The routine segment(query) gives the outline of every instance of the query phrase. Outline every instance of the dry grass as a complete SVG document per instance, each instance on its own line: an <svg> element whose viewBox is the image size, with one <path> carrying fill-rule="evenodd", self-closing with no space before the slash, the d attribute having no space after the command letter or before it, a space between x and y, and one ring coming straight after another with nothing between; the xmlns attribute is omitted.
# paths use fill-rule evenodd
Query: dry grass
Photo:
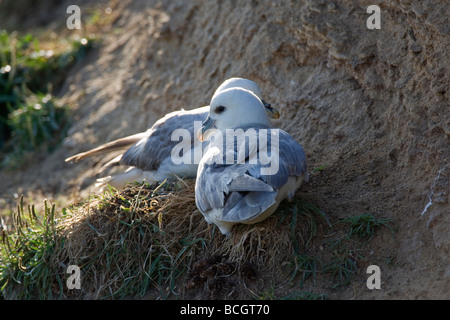
<svg viewBox="0 0 450 320"><path fill-rule="evenodd" d="M195 250L204 246L205 242L210 240L210 230L199 212L196 212L193 185L184 183L182 188L177 184L172 184L131 186L120 192L107 192L99 198L72 209L69 215L64 221L62 236L64 244L55 255L56 261L64 261L64 265L74 264L80 266L83 274L83 291L92 298L125 296L137 293L143 297L151 285L157 287L163 297L171 293L175 293L175 280L184 272L191 262Z"/></svg>
<svg viewBox="0 0 450 320"><path fill-rule="evenodd" d="M80 266L83 274L83 290L79 294L92 298L122 297L136 293L142 296L152 287L157 288L157 294L164 299L171 294L178 296L184 294L184 287L179 284L179 278L188 274L195 262L208 257L226 257L228 261L235 264L238 270L247 263L264 266L265 270L277 267L293 253L292 233L289 223L277 225L280 216L272 217L261 223L254 225L242 225L234 228L231 238L226 238L213 226L209 226L195 206L194 181L182 181L175 184L167 183L158 186L152 185L131 186L120 192L108 192L99 198L72 209L70 213L63 223L62 238L65 242L55 254L55 263L63 262L65 266L74 264Z"/></svg>
<svg viewBox="0 0 450 320"><path fill-rule="evenodd" d="M283 204L275 215L258 224L235 226L229 239L222 235L216 227L208 225L195 206L194 181L180 181L173 183L131 185L121 191L111 190L86 202L64 209L62 215L55 220L54 236L51 249L44 259L49 271L45 273L54 274L51 286L52 297L75 299L98 299L143 297L160 299L189 297L202 298L249 298L254 292L241 290L260 273L283 276L288 279L293 269L289 269L299 252L299 248L306 246L312 237L317 234L317 224L320 218L308 204L299 200L294 204ZM81 270L81 289L68 289L64 282L69 276L66 272L69 265L78 265ZM38 293L43 298L50 296L48 292ZM268 284L263 282L261 289Z"/></svg>

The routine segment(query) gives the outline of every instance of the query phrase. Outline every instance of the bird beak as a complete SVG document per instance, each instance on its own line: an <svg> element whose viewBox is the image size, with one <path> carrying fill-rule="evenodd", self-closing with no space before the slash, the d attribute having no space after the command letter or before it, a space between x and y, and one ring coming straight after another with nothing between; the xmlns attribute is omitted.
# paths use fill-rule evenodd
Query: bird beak
<svg viewBox="0 0 450 320"><path fill-rule="evenodd" d="M280 113L275 109L270 106L272 105L268 103L263 100L262 101L262 102L269 117L273 119L279 119L280 117Z"/></svg>
<svg viewBox="0 0 450 320"><path fill-rule="evenodd" d="M215 121L217 121L213 119L208 116L208 118L203 122L202 127L198 132L197 135L198 139L202 142L207 139L210 134L214 131L209 129L215 128ZM209 130L210 130L211 131L207 132Z"/></svg>

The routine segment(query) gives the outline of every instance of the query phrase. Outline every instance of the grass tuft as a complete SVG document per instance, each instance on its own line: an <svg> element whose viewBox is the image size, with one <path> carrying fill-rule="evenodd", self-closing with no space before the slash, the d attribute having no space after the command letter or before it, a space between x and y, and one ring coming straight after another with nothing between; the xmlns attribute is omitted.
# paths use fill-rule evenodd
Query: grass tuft
<svg viewBox="0 0 450 320"><path fill-rule="evenodd" d="M2 233L2 240L3 246L0 252L0 286L3 296L11 298L24 299L50 299L55 298L54 292L55 286L62 287L62 281L51 262L56 243L56 235L58 227L55 217L55 205L50 206L46 200L44 203L44 211L42 219L39 219L37 214L33 206L28 205L27 210L25 210L22 195L17 211L13 217L15 233L9 235L3 228Z"/></svg>
<svg viewBox="0 0 450 320"><path fill-rule="evenodd" d="M348 285L357 272L357 263L356 259L352 255L352 250L346 250L343 252L335 255L335 256L329 263L325 265L324 270L324 274L330 274L332 278L333 285L331 286L335 289L344 286Z"/></svg>
<svg viewBox="0 0 450 320"><path fill-rule="evenodd" d="M94 298L123 298L137 296L143 297L151 287L155 287L162 298L180 294L175 281L188 270L196 249L204 247L208 240L199 235L207 227L200 214L186 215L182 213L192 208L192 202L193 186L183 192L173 193L180 187L176 184L164 183L159 185L151 185L131 186L121 192L108 191L99 199L77 208L73 208L66 219L66 228L62 236L66 239L66 245L58 254L58 259L66 264L79 265L84 275L84 290L97 293ZM181 219L175 220L170 218L177 214Z"/></svg>
<svg viewBox="0 0 450 320"><path fill-rule="evenodd" d="M393 234L393 230L391 226L392 220L387 218L382 218L378 219L371 214L361 214L361 215L349 217L341 220L336 223L341 224L348 224L350 229L349 228L348 237L351 238L356 238L363 239L368 241L371 240L377 230L383 227L389 229Z"/></svg>
<svg viewBox="0 0 450 320"><path fill-rule="evenodd" d="M321 265L320 259L316 257L304 254L295 255L291 264L293 271L291 277L291 282L300 272L301 276L302 274L299 285L301 289L307 279L312 276L314 283L316 278L316 275Z"/></svg>

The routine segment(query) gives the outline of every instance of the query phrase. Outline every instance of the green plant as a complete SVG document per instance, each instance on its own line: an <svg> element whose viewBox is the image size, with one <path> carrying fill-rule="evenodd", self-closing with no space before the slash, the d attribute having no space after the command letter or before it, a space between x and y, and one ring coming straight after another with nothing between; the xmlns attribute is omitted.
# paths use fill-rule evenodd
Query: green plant
<svg viewBox="0 0 450 320"><path fill-rule="evenodd" d="M348 238L355 238L364 239L368 241L372 238L376 230L382 227L388 228L392 233L393 231L391 225L392 219L382 218L378 219L371 214L362 214L360 215L346 218L337 222L337 224L348 224L350 228L348 234Z"/></svg>
<svg viewBox="0 0 450 320"><path fill-rule="evenodd" d="M34 150L43 145L47 145L49 152L65 137L69 124L68 108L58 106L49 94L46 95L38 94L32 96L24 103L18 106L9 116L6 122L12 130L12 135L8 143L12 151L5 155L3 161L3 165L11 168L16 167L21 164L22 156L24 152Z"/></svg>
<svg viewBox="0 0 450 320"><path fill-rule="evenodd" d="M295 254L292 263L291 261L291 266L293 270L291 277L291 282L300 272L301 276L299 287L302 287L305 281L312 275L314 281L316 279L316 275L320 264L321 264L320 259L309 255L303 254Z"/></svg>
<svg viewBox="0 0 450 320"><path fill-rule="evenodd" d="M352 255L353 252L350 250L344 250L343 252L335 254L335 256L329 263L325 265L323 272L331 275L334 283L332 288L337 288L343 286L348 285L353 277L357 271L357 264L356 260Z"/></svg>
<svg viewBox="0 0 450 320"><path fill-rule="evenodd" d="M280 218L278 224L279 225L285 221L289 216L290 219L291 238L295 254L299 254L300 242L304 242L307 247L310 244L312 240L318 233L319 224L325 222L331 227L331 225L325 213L319 209L314 205L306 200L296 198L293 203L285 202L280 206L279 212ZM302 232L300 233L296 230L299 223L301 226Z"/></svg>
<svg viewBox="0 0 450 320"><path fill-rule="evenodd" d="M176 282L189 269L195 250L205 247L208 240L199 236L191 228L202 227L197 224L188 228L194 218L203 219L200 215L193 217L186 216L179 222L165 220L172 216L180 216L178 207L184 200L184 193L189 195L189 205L192 201L192 188L188 191L182 189L179 200L170 201L174 196L173 191L181 189L178 183L164 183L158 184L133 184L121 191L109 190L96 200L97 209L94 215L83 212L84 208L90 209L89 203L77 208L69 208L68 216L77 217L77 226L70 241L77 242L75 234L83 238L87 245L64 255L70 257L71 263L83 266L84 277L88 283L84 288L99 291L99 298L123 298L135 296L144 296L151 287L156 288L161 297L165 298L176 293ZM95 277L100 273L109 281L105 284ZM169 206L176 206L175 210Z"/></svg>
<svg viewBox="0 0 450 320"><path fill-rule="evenodd" d="M326 165L323 165L313 168L312 173L323 171L327 166L328 168L328 164L324 164Z"/></svg>
<svg viewBox="0 0 450 320"><path fill-rule="evenodd" d="M20 36L16 31L10 34L0 29L0 149L2 155L9 154L0 159L2 166L17 165L25 151L35 150L43 144L47 144L50 151L65 135L68 124L69 115L65 106L58 106L51 93L61 86L69 70L74 63L83 59L92 45L92 41L84 39L83 41L68 41L69 45L62 46L67 50L42 50L38 40L30 34Z"/></svg>
<svg viewBox="0 0 450 320"><path fill-rule="evenodd" d="M2 294L7 298L36 299L46 299L76 297L84 292L96 293L95 299L122 298L146 295L150 288L156 288L160 297L165 298L172 294L177 295L177 282L189 269L196 250L206 247L208 240L203 237L207 228L200 213L194 216L180 216L180 206L195 206L192 196L194 185L176 195L171 192L180 187L175 183L164 183L160 185L151 185L145 184L120 191L111 191L81 204L63 209L61 219L57 219L55 206L50 206L45 201L43 218L39 217L32 205L26 208L22 197L17 211L14 215L14 232L3 231L2 237L3 245L0 251L0 286ZM66 276L66 268L70 265L80 266L82 291L69 290L63 282ZM172 219L177 216L180 220Z"/></svg>
<svg viewBox="0 0 450 320"><path fill-rule="evenodd" d="M12 297L20 299L33 299L37 298L44 299L54 298L55 289L53 286L56 282L62 294L62 281L52 263L52 254L55 250L56 240L57 222L55 218L55 205L50 207L46 200L44 203L44 213L41 220L36 213L34 206L28 205L26 212L24 208L23 197L22 195L17 211L14 215L14 223L15 233L9 234L4 230L2 230L2 240L3 244L0 254L0 290L5 297Z"/></svg>

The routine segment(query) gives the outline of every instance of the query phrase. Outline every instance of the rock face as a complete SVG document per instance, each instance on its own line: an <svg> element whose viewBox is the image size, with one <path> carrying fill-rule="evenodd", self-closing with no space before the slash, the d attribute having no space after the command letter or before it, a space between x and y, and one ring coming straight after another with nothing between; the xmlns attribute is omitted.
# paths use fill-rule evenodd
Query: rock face
<svg viewBox="0 0 450 320"><path fill-rule="evenodd" d="M191 108L208 104L214 90L225 79L232 76L246 77L258 82L266 99L281 112L281 119L275 124L293 135L305 147L310 168L326 166L324 170L312 175L311 182L302 188L329 216L342 217L354 214L370 213L394 219L399 227L394 240L380 241L373 250L388 250L394 257L395 265L385 266L384 261L368 261L381 266L383 290L362 292L359 297L406 298L450 298L450 183L450 101L449 97L450 71L450 4L446 1L339 1L311 0L191 1L128 1L111 5L116 20L101 47L68 78L62 93L64 101L74 106L77 119L63 148L50 156L45 167L55 175L45 186L69 193L81 185L84 192L93 184L92 161L71 166L62 164L65 157L109 140L144 130L161 116L180 107ZM366 23L371 14L366 12L368 5L379 5L381 12L381 29L368 29ZM383 279L383 271L390 274Z"/></svg>

